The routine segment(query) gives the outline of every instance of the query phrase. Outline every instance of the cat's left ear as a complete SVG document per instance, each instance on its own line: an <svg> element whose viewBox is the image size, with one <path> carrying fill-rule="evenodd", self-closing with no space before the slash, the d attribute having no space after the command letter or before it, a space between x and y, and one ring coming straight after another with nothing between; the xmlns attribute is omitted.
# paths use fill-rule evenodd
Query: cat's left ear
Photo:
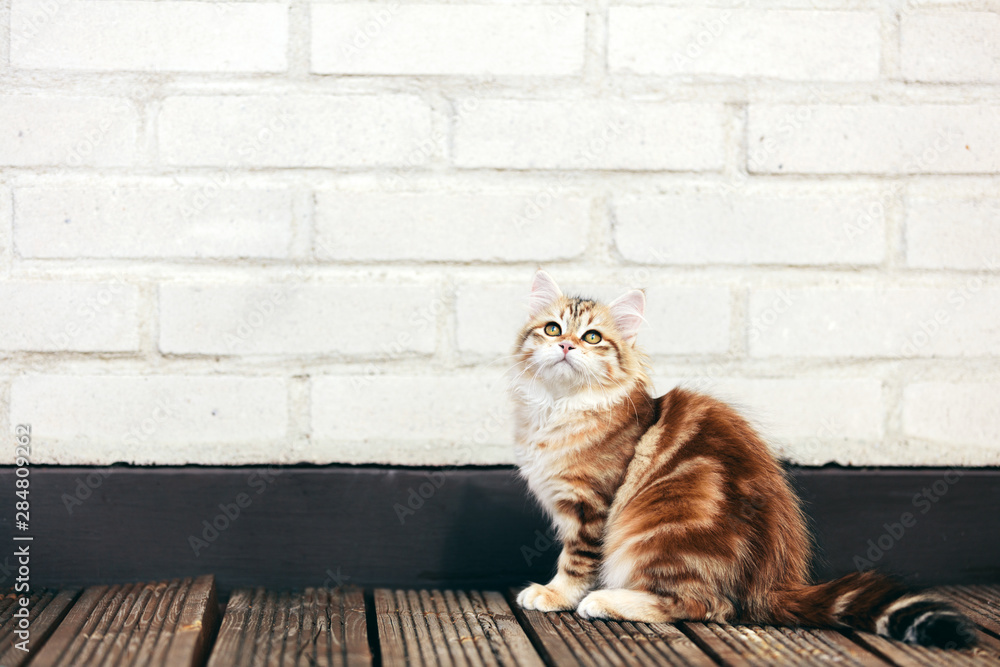
<svg viewBox="0 0 1000 667"><path fill-rule="evenodd" d="M608 305L617 328L627 343L634 344L640 327L644 320L645 299L644 292L640 290L631 290Z"/></svg>
<svg viewBox="0 0 1000 667"><path fill-rule="evenodd" d="M557 300L562 296L562 292L554 280L548 273L543 270L538 270L534 278L529 298L529 318L535 318L544 311Z"/></svg>

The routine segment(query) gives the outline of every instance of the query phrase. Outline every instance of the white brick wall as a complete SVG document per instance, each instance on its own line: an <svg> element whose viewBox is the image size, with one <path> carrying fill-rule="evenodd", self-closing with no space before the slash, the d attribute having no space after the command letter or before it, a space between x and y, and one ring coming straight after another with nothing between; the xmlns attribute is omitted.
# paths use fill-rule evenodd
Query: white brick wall
<svg viewBox="0 0 1000 667"><path fill-rule="evenodd" d="M904 16L900 20L901 60L903 74L906 80L932 82L1000 82L1000 15L992 12L915 12Z"/></svg>
<svg viewBox="0 0 1000 667"><path fill-rule="evenodd" d="M36 463L240 464L269 462L451 464L512 462L502 378L532 272L543 264L570 290L609 299L631 285L646 287L649 307L641 337L661 392L678 382L712 391L744 408L785 458L802 464L1000 466L1000 12L988 0L883 5L842 0L774 0L768 3L623 0L436 2L219 2L196 0L13 0L0 10L0 314L0 425L33 424Z"/></svg>
<svg viewBox="0 0 1000 667"><path fill-rule="evenodd" d="M556 8L549 6L508 7L445 5L404 5L400 2L376 5L369 3L333 4L315 3L311 5L311 71L318 73L378 74L387 75L414 74L520 75L573 75L581 70L584 57L585 12L582 7Z"/></svg>
<svg viewBox="0 0 1000 667"><path fill-rule="evenodd" d="M292 194L289 190L223 189L207 182L196 186L178 187L165 184L95 188L84 188L65 183L53 186L19 188L15 193L16 226L14 237L19 255L26 258L121 258L190 257L196 258L289 257L293 218Z"/></svg>
<svg viewBox="0 0 1000 667"><path fill-rule="evenodd" d="M705 8L610 7L608 57L611 70L656 75L695 74L799 80L840 81L871 80L878 77L880 52L878 15L874 12L799 11Z"/></svg>
<svg viewBox="0 0 1000 667"><path fill-rule="evenodd" d="M202 458L223 463L241 464L262 460L281 460L282 453L273 450L273 442L285 439L288 429L287 382L282 378L222 376L24 375L14 380L11 390L10 415L11 423L32 423L33 439L46 448L44 459L50 463L75 464L91 463L95 443L113 460L142 464L181 464Z"/></svg>
<svg viewBox="0 0 1000 667"><path fill-rule="evenodd" d="M11 63L16 68L115 71L275 72L285 70L288 32L287 5L277 3L229 4L223 8L212 2L165 1L67 0L56 2L41 0L14 0L11 12ZM58 7L49 20L35 23L53 6Z"/></svg>

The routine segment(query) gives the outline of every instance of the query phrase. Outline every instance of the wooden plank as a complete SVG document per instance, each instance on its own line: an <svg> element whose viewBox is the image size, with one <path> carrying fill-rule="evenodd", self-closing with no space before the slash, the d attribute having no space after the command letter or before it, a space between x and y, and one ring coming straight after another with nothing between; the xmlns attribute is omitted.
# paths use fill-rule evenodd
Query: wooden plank
<svg viewBox="0 0 1000 667"><path fill-rule="evenodd" d="M308 588L301 592L273 591L259 588L235 590L226 607L217 638L208 661L208 667L322 667L350 665L366 667L372 664L372 656L368 643L363 593L359 590L347 589Z"/></svg>
<svg viewBox="0 0 1000 667"><path fill-rule="evenodd" d="M317 634L314 643L316 648L315 653L315 664L319 667L332 667L334 664L331 645L331 634L335 629L331 622L330 605L330 595L327 589L321 588L316 591L315 603L317 610L315 625Z"/></svg>
<svg viewBox="0 0 1000 667"><path fill-rule="evenodd" d="M675 665L714 666L716 662L675 626L668 624L652 624L605 621L588 621L571 612L549 613L521 609L514 603L513 610L535 642L545 652L548 664L618 667L622 665Z"/></svg>
<svg viewBox="0 0 1000 667"><path fill-rule="evenodd" d="M442 614L443 618L450 618L451 626L454 630L462 648L464 657L472 667L494 667L496 663L495 657L490 653L482 654L476 644L475 638L469 626L455 592L451 590L441 592L442 600L439 606L443 605L446 614Z"/></svg>
<svg viewBox="0 0 1000 667"><path fill-rule="evenodd" d="M193 578L188 577L178 581L176 591L166 609L162 625L151 650L148 665L159 665L163 663L174 637L179 619L187 597L194 582Z"/></svg>
<svg viewBox="0 0 1000 667"><path fill-rule="evenodd" d="M471 642L480 657L487 666L492 667L499 665L497 657L491 649L489 642L477 617L466 592L460 590L453 592L455 607L460 614L465 626L468 630Z"/></svg>
<svg viewBox="0 0 1000 667"><path fill-rule="evenodd" d="M153 664L152 657L157 646L175 597L180 589L181 580L171 580L165 584L161 592L158 588L154 595L156 604L150 611L149 626L143 641L137 646L127 651L127 656L131 655L132 664L141 665Z"/></svg>
<svg viewBox="0 0 1000 667"><path fill-rule="evenodd" d="M429 630L426 620L420 608L419 600L415 591L401 591L396 591L397 603L402 614L401 619L405 635L408 627L412 632L412 638L420 655L422 664L428 667L439 664L434 647L431 642ZM450 667L450 663L447 659L442 667Z"/></svg>
<svg viewBox="0 0 1000 667"><path fill-rule="evenodd" d="M998 657L980 648L961 650L949 650L937 648L921 647L888 639L870 633L853 631L848 633L861 645L900 667L960 667L998 665Z"/></svg>
<svg viewBox="0 0 1000 667"><path fill-rule="evenodd" d="M376 616L382 664L386 667L403 666L407 664L408 651L396 602L394 593L386 589L377 589L374 593L374 605Z"/></svg>
<svg viewBox="0 0 1000 667"><path fill-rule="evenodd" d="M195 595L186 595L183 604L177 604L177 598L172 599L179 612L173 617L161 604L167 591L181 587L181 582L92 587L85 590L30 664L53 667L93 664L116 664L191 667L204 661L204 645L214 628L214 582L210 576L194 582ZM203 636L199 643L194 636L196 632ZM163 649L157 652L156 648L161 645Z"/></svg>
<svg viewBox="0 0 1000 667"><path fill-rule="evenodd" d="M650 624L625 622L621 624L623 630L630 631L637 637L643 638L642 647L653 656L660 655L659 662L674 665L693 665L704 666L715 664L708 655L704 652L686 635L676 625L660 623Z"/></svg>
<svg viewBox="0 0 1000 667"><path fill-rule="evenodd" d="M949 586L935 589L931 591L947 599L954 604L974 622L995 636L1000 637L1000 595L993 597L988 592L968 587L953 587Z"/></svg>
<svg viewBox="0 0 1000 667"><path fill-rule="evenodd" d="M454 667L543 667L543 663L502 595L492 591L386 590L375 590L375 604L383 664Z"/></svg>
<svg viewBox="0 0 1000 667"><path fill-rule="evenodd" d="M518 623L510 606L502 594L494 591L486 591L481 594L482 599L495 624L511 653L515 658L517 664L529 667L542 667L544 664L524 630Z"/></svg>
<svg viewBox="0 0 1000 667"><path fill-rule="evenodd" d="M444 628L429 591L423 590L418 592L412 591L408 594L411 610L415 605L422 611L428 630L430 643L434 650L437 664L455 667L460 664L453 653L453 647L444 634ZM459 651L458 660L464 662L464 658ZM450 619L445 619L444 623L450 625Z"/></svg>
<svg viewBox="0 0 1000 667"><path fill-rule="evenodd" d="M371 664L373 659L369 642L366 606L362 590L355 588L342 589L343 648L346 667L361 667Z"/></svg>
<svg viewBox="0 0 1000 667"><path fill-rule="evenodd" d="M100 614L107 602L105 594L110 588L105 586L90 587L84 591L46 642L33 658L32 665L46 667L59 664L63 657L72 658L71 650L75 639L81 634L90 630L96 625Z"/></svg>
<svg viewBox="0 0 1000 667"><path fill-rule="evenodd" d="M167 587L167 582L148 583L143 589L133 615L126 620L126 625L131 628L131 633L123 639L120 645L115 647L115 660L120 660L124 664L134 664L141 646L149 635L149 631L155 619L155 614L160 601ZM109 664L115 664L114 660L109 660Z"/></svg>
<svg viewBox="0 0 1000 667"><path fill-rule="evenodd" d="M629 665L639 665L643 667L651 667L662 663L662 657L654 651L649 653L647 643L644 637L634 637L623 628L621 624L613 621L594 621L593 625L607 643L611 645L617 645L619 652Z"/></svg>
<svg viewBox="0 0 1000 667"><path fill-rule="evenodd" d="M514 601L512 608L516 617L520 619L525 630L534 641L535 646L540 647L550 664L559 665L571 665L582 664L577 660L578 645L571 645L557 628L560 623L558 614L548 614L534 610L527 610L520 607Z"/></svg>
<svg viewBox="0 0 1000 667"><path fill-rule="evenodd" d="M699 646L723 664L756 667L766 667L770 665L814 665L820 667L832 661L838 664L859 667L877 667L891 664L869 647L861 646L835 631L820 629L702 623L687 622L682 625Z"/></svg>
<svg viewBox="0 0 1000 667"><path fill-rule="evenodd" d="M453 664L457 667L468 667L481 664L481 661L475 662L478 658L478 653L471 641L462 642L464 637L469 633L463 616L459 615L456 624L456 618L449 609L444 594L438 590L431 591L421 591L421 596L425 597L424 602L425 609L433 609L436 615L441 629L442 641L447 645ZM471 640L471 635L467 636Z"/></svg>
<svg viewBox="0 0 1000 667"><path fill-rule="evenodd" d="M36 638L32 624L32 611L44 608L53 598L55 594L51 591L32 592L26 595L11 592L0 600L0 652L10 655L11 662L16 661L20 664L24 662L41 642ZM22 642L22 635L16 635L15 631L27 632L26 641L22 644L27 650L18 649L15 644ZM19 616L15 618L14 613L27 613L26 617ZM20 605L22 598L27 600L27 605ZM23 619L28 628L21 628ZM5 661L0 661L0 666L7 665Z"/></svg>
<svg viewBox="0 0 1000 667"><path fill-rule="evenodd" d="M263 664L267 667L280 667L286 650L286 645L290 632L294 632L288 625L291 603L291 594L287 591L283 591L278 598L274 620L271 626L269 642L269 649Z"/></svg>
<svg viewBox="0 0 1000 667"><path fill-rule="evenodd" d="M60 591L45 590L36 592L29 596L28 614L29 634L26 653L15 646L21 639L14 634L19 625L19 618L13 615L23 606L19 604L21 596L14 593L4 594L0 609L0 664L4 667L19 667L36 654L68 612L73 602L81 592L79 588Z"/></svg>
<svg viewBox="0 0 1000 667"><path fill-rule="evenodd" d="M219 667L223 665L238 665L242 642L249 628L250 611L254 592L248 589L241 589L233 592L227 604L216 641L213 647L209 661L208 667Z"/></svg>

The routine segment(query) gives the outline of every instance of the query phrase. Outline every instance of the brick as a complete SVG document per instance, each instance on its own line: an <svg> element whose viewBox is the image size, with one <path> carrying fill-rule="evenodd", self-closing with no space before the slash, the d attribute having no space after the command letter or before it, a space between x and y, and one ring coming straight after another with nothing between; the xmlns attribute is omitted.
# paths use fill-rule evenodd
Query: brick
<svg viewBox="0 0 1000 667"><path fill-rule="evenodd" d="M261 167L395 166L423 164L427 156L417 150L432 142L430 106L418 97L410 95L300 95L266 96L249 95L172 97L164 101L159 117L159 137L162 158L170 165L189 165Z"/></svg>
<svg viewBox="0 0 1000 667"><path fill-rule="evenodd" d="M0 282L0 311L5 315L0 320L0 351L33 351L120 352L137 350L139 345L138 288L119 280L108 282L75 283L59 281L32 281Z"/></svg>
<svg viewBox="0 0 1000 667"><path fill-rule="evenodd" d="M915 173L991 173L1000 169L1000 105L785 105L751 104L748 113L748 171L762 173L857 173L880 174Z"/></svg>
<svg viewBox="0 0 1000 667"><path fill-rule="evenodd" d="M506 380L498 372L487 374L436 375L379 375L321 376L314 378L312 394L312 432L314 441L329 444L338 459L356 463L387 463L417 465L487 463L510 463L513 459L511 426L505 390Z"/></svg>
<svg viewBox="0 0 1000 667"><path fill-rule="evenodd" d="M879 440L884 437L884 404L881 381L873 378L850 379L832 378L776 379L714 377L707 371L706 374L666 379L654 378L658 396L678 386L706 393L727 402L758 427L767 440L774 439L784 447L806 440L829 442L848 439Z"/></svg>
<svg viewBox="0 0 1000 667"><path fill-rule="evenodd" d="M378 74L527 75L570 75L581 71L584 53L585 13L582 6L562 5L543 6L426 5L403 5L398 2L382 3L312 4L312 71L319 73Z"/></svg>
<svg viewBox="0 0 1000 667"><path fill-rule="evenodd" d="M586 248L587 234L582 232L589 218L589 199L550 194L552 189L523 194L512 192L501 194L462 192L454 193L318 192L316 207L317 243L324 258L342 260L387 260L512 261L568 259L578 257Z"/></svg>
<svg viewBox="0 0 1000 667"><path fill-rule="evenodd" d="M730 296L728 288L651 285L646 288L647 303L646 324L640 332L637 343L647 352L654 355L719 354L728 352L730 335ZM527 313L528 283L513 285L464 285L458 290L456 307L457 315L457 343L460 352L478 355L510 354ZM566 294L582 294L609 302L626 290L605 286L592 286L577 290L572 286L562 286Z"/></svg>
<svg viewBox="0 0 1000 667"><path fill-rule="evenodd" d="M622 255L632 261L667 265L748 264L806 265L873 264L880 262L885 254L885 215L876 192L814 190L799 185L794 188L746 188L736 191L724 188L684 190L661 196L628 196L616 198L613 205L615 218L615 242ZM860 216L865 223L855 231ZM866 217L870 209L875 210L869 221Z"/></svg>
<svg viewBox="0 0 1000 667"><path fill-rule="evenodd" d="M11 63L14 68L112 71L249 72L276 72L285 70L288 27L287 5L276 3L232 3L156 1L78 0L69 1L14 0L11 12Z"/></svg>
<svg viewBox="0 0 1000 667"><path fill-rule="evenodd" d="M726 112L722 105L631 101L621 100L608 102L592 100L554 101L472 99L459 102L459 108L464 110L455 130L455 163L462 167L505 167L519 169L609 169L705 171L720 170L724 165Z"/></svg>
<svg viewBox="0 0 1000 667"><path fill-rule="evenodd" d="M1000 384L993 382L917 382L905 386L903 400L903 430L907 437L961 446L952 456L965 459L969 456L968 447L973 446L985 448L992 452L991 462L994 466L1000 459L1000 445L997 440L997 435L1000 431L1000 406L996 399L1000 389ZM981 464L987 461L970 461ZM958 464L965 461L952 461Z"/></svg>
<svg viewBox="0 0 1000 667"><path fill-rule="evenodd" d="M608 60L612 71L659 75L698 74L737 77L761 77L792 80L854 81L878 79L880 51L879 16L874 12L838 11L803 11L644 7L610 7L609 12Z"/></svg>
<svg viewBox="0 0 1000 667"><path fill-rule="evenodd" d="M139 116L134 106L127 99L74 96L27 95L14 94L0 96L0 166L129 166L136 160L136 140L139 123Z"/></svg>
<svg viewBox="0 0 1000 667"><path fill-rule="evenodd" d="M900 54L902 74L906 80L929 82L1000 82L1000 15L992 12L940 11L903 14L900 20Z"/></svg>
<svg viewBox="0 0 1000 667"><path fill-rule="evenodd" d="M286 380L270 377L197 376L145 375L139 376L73 375L28 375L15 378L11 391L11 423L31 423L38 452L44 463L73 464L106 464L114 462L171 465L193 463L245 463L277 460L275 445L286 437L288 420Z"/></svg>
<svg viewBox="0 0 1000 667"><path fill-rule="evenodd" d="M1000 198L951 199L908 198L906 202L906 253L907 265L916 268L980 270L1000 271Z"/></svg>
<svg viewBox="0 0 1000 667"><path fill-rule="evenodd" d="M995 355L1000 353L1000 320L995 316L1000 307L1000 288L988 287L980 276L971 276L965 279L952 281L952 288L891 287L764 289L751 291L749 307L749 350L753 357L826 357L879 358Z"/></svg>
<svg viewBox="0 0 1000 667"><path fill-rule="evenodd" d="M15 191L16 242L21 257L43 258L117 257L124 258L191 257L288 257L292 223L292 195L289 191L254 189L221 188L213 181L200 186L173 187L124 185L115 187L97 185L87 188L56 186L21 188Z"/></svg>
<svg viewBox="0 0 1000 667"><path fill-rule="evenodd" d="M305 284L295 282L245 285L197 285L165 284L160 287L160 351L171 354L272 355L341 355L386 359L433 353L435 344L438 314L444 307L436 288L430 286L368 283L328 284Z"/></svg>
<svg viewBox="0 0 1000 667"><path fill-rule="evenodd" d="M12 194L9 188L0 186L0 257L9 253L12 243L13 213Z"/></svg>

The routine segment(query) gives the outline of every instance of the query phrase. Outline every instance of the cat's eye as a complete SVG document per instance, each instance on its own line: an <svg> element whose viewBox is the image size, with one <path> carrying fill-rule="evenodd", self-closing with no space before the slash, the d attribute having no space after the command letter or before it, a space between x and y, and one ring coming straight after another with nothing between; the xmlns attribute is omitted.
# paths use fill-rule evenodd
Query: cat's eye
<svg viewBox="0 0 1000 667"><path fill-rule="evenodd" d="M602 338L601 334L594 330L590 330L583 335L582 340L590 344L596 344L601 342Z"/></svg>
<svg viewBox="0 0 1000 667"><path fill-rule="evenodd" d="M545 333L550 336L557 336L561 334L561 329L560 325L554 322L549 322L551 323L546 324L544 328Z"/></svg>

